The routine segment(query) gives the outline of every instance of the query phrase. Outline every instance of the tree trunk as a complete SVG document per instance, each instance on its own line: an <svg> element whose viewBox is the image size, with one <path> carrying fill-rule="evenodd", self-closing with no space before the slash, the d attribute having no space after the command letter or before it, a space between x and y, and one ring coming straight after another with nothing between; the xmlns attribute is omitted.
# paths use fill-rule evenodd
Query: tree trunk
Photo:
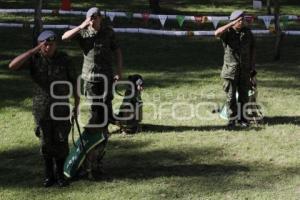
<svg viewBox="0 0 300 200"><path fill-rule="evenodd" d="M43 5L44 9L48 9L48 0L44 0L43 3L44 7Z"/></svg>
<svg viewBox="0 0 300 200"><path fill-rule="evenodd" d="M161 0L149 0L149 4L151 12L156 14L160 12L160 8L159 1Z"/></svg>
<svg viewBox="0 0 300 200"><path fill-rule="evenodd" d="M282 42L284 35L280 27L280 9L279 0L274 0L274 10L275 24L276 36L275 51L274 60L280 60L281 50Z"/></svg>
<svg viewBox="0 0 300 200"><path fill-rule="evenodd" d="M42 10L43 0L36 0L36 5L34 17L34 21L33 36L33 46L36 46L37 44L37 38L40 33L41 32L43 27L42 22Z"/></svg>
<svg viewBox="0 0 300 200"><path fill-rule="evenodd" d="M271 13L271 0L267 0L267 14L270 15L271 15L272 11Z"/></svg>

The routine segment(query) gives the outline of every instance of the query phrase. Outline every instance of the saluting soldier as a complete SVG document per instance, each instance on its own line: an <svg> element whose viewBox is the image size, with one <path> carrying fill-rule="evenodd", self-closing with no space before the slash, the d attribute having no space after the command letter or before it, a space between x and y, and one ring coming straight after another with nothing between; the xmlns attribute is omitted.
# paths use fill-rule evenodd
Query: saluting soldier
<svg viewBox="0 0 300 200"><path fill-rule="evenodd" d="M90 117L88 123L85 127L84 133L93 134L99 134L103 131L107 133L107 128L109 123L114 121L112 106L112 102L113 98L112 89L113 82L119 80L122 75L122 56L121 49L112 28L108 26L103 22L103 18L99 9L95 7L88 9L86 14L86 18L84 22L78 26L64 33L62 37L62 40L72 39L73 38L77 40L83 53L82 79L84 80L84 87L85 95L91 103L90 109ZM93 160L98 159L91 153L89 153L88 160ZM116 74L113 69L113 62L115 56L116 62ZM94 151L98 151L96 147Z"/></svg>
<svg viewBox="0 0 300 200"><path fill-rule="evenodd" d="M68 182L64 179L63 168L64 162L69 152L68 137L70 130L70 119L69 94L73 93L75 100L75 109L76 111L79 104L79 98L76 92L76 74L74 66L72 66L68 55L62 52L57 51L57 35L52 31L43 31L38 38L38 45L13 59L9 65L9 68L15 70L23 68L29 68L34 85L33 108L33 113L36 126L36 135L40 137L41 147L41 153L44 159L45 177L43 184L46 187L50 187L56 183L62 187L68 185Z"/></svg>
<svg viewBox="0 0 300 200"><path fill-rule="evenodd" d="M227 100L226 101L226 106L228 110L228 119L229 117L228 127L234 127L238 121L242 126L249 126L246 114L246 107L245 105L248 101L248 94L250 87L250 78L255 75L255 40L253 35L250 29L245 26L244 17L244 12L239 10L232 12L229 23L219 28L215 32L215 36L220 38L222 41L224 49L224 62L221 74L221 77L224 79L223 88L226 93ZM238 100L236 97L236 93L238 93Z"/></svg>

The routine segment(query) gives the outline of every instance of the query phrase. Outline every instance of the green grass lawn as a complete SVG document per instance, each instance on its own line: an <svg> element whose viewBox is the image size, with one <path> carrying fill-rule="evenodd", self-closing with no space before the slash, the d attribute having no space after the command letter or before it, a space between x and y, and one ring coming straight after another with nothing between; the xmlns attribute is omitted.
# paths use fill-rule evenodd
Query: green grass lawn
<svg viewBox="0 0 300 200"><path fill-rule="evenodd" d="M195 117L188 120L172 120L171 106L166 103L184 102L194 106L202 102L213 102L222 104L224 97L221 87L222 82L219 77L222 60L222 47L220 41L213 38L188 38L164 37L120 34L119 38L124 54L125 74L140 73L145 77L144 106L143 132L126 138L116 133L111 136L104 161L106 173L102 180L93 182L85 180L74 181L67 189L45 189L41 187L42 165L39 155L38 139L34 136L31 109L32 83L26 71L11 72L6 68L9 60L29 47L31 43L31 32L20 29L1 29L0 91L1 95L0 108L0 159L0 199L148 199L300 199L300 163L299 159L300 119L300 111L298 104L300 97L300 84L299 80L300 66L299 54L300 46L299 37L288 37L283 41L282 60L276 63L272 62L274 38L257 38L257 64L259 84L259 101L264 105L265 123L259 126L235 131L225 131L225 122L210 113L212 106L202 106L197 112L202 116L210 117L210 120L200 120ZM70 54L76 63L75 67L80 70L81 55L75 43L61 44L62 48ZM156 113L149 103L154 103L158 106L165 103L164 110L161 114ZM176 113L181 117L187 116L190 110L185 107L178 107ZM10 40L15 36L14 43Z"/></svg>
<svg viewBox="0 0 300 200"><path fill-rule="evenodd" d="M291 199L296 200L300 199L300 109L298 105L300 100L300 37L287 37L283 40L282 59L278 62L272 62L275 38L272 36L257 38L258 101L263 105L265 117L262 125L231 131L224 130L226 122L211 112L213 102L222 105L225 98L220 77L223 50L220 40L209 37L165 37L129 34L118 34L124 57L124 77L135 72L144 76L145 88L143 95L144 105L144 118L141 133L125 137L119 134L111 134L104 161L105 175L98 181L79 180L71 183L70 187L62 189L56 187L48 189L41 188L42 175L42 164L39 154L39 142L33 131L34 126L31 112L32 82L26 70L12 72L8 70L8 63L13 57L30 48L32 33L29 29L0 29L0 177L0 200L21 199L141 199L217 199ZM124 1L123 5L114 0L96 2L99 7L107 9L139 11L147 8L146 1ZM176 8L169 1L165 0L162 5L168 12L198 13L198 8L192 0L176 1ZM60 44L61 49L67 52L74 61L74 67L80 72L82 58L77 44L65 42ZM198 113L203 119L195 117L186 120L172 119L171 107L175 103L188 103L193 107L192 111L185 106L178 106L174 114L179 117L187 117L190 112ZM20 8L31 7L33 1L0 1L0 7ZM48 17L49 22L79 24L80 18L62 18ZM211 12L220 9L221 1L215 1L215 9L208 8L212 1L203 1L203 8L199 8L199 12ZM283 1L288 14L294 9L299 13L299 1ZM71 0L76 9L86 8L97 1L86 1L80 5L79 1ZM234 9L252 5L244 1L235 1ZM48 1L48 8L56 8L60 1ZM6 15L0 21L12 21L17 15ZM227 0L223 11L229 13L232 7ZM116 106L121 100L117 95L114 101ZM156 110L160 105L164 109L161 113ZM111 131L117 130L115 126L110 126ZM203 104L196 111L196 105Z"/></svg>

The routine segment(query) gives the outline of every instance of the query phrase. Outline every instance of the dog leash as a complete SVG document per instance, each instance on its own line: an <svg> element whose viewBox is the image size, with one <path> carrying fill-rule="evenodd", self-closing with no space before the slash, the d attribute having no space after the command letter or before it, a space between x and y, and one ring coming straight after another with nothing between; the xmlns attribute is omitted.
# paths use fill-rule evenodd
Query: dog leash
<svg viewBox="0 0 300 200"><path fill-rule="evenodd" d="M126 95L124 95L119 91L117 90L117 86L115 92L120 96L124 97Z"/></svg>
<svg viewBox="0 0 300 200"><path fill-rule="evenodd" d="M75 135L74 131L75 133L74 129L75 123L76 125L79 136L79 138L81 145L81 146L85 154L86 155L87 155L87 151L86 151L84 143L82 138L82 134L80 128L77 117L76 116L72 116L72 120L71 118L72 124L72 138L73 144L77 149L78 147L75 142L74 135Z"/></svg>

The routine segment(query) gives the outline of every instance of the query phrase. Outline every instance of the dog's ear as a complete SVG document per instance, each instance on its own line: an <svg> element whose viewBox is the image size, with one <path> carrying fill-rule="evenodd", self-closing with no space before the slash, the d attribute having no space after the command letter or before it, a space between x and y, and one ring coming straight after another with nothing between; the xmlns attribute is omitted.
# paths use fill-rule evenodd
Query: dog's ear
<svg viewBox="0 0 300 200"><path fill-rule="evenodd" d="M128 77L128 80L132 80L132 76L130 74Z"/></svg>
<svg viewBox="0 0 300 200"><path fill-rule="evenodd" d="M139 78L143 81L144 81L143 77L140 75L139 74Z"/></svg>

